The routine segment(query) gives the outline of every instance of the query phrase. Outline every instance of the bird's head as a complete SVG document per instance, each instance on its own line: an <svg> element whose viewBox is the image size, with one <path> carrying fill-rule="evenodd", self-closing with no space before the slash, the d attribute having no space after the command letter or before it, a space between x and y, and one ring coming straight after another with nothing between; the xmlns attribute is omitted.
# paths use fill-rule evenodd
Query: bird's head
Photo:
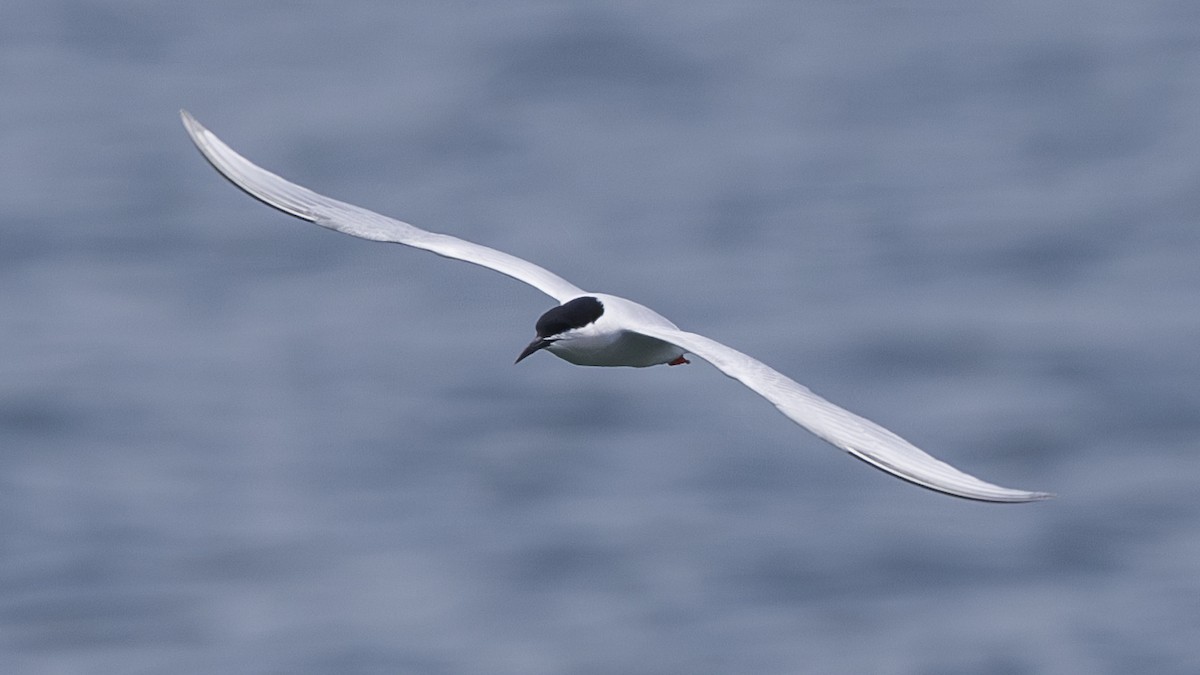
<svg viewBox="0 0 1200 675"><path fill-rule="evenodd" d="M517 363L538 351L549 347L560 340L569 340L574 333L598 320L604 314L604 306L596 297L583 296L571 300L544 313L538 320L535 327L537 336L524 350L517 359Z"/></svg>

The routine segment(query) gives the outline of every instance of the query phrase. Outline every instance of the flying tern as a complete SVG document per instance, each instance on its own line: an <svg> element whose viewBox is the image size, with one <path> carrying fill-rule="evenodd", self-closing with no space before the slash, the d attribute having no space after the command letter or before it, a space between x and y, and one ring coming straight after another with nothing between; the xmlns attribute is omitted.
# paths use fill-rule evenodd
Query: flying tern
<svg viewBox="0 0 1200 675"><path fill-rule="evenodd" d="M489 268L533 286L560 303L536 320L536 338L520 353L517 363L542 349L575 365L640 367L687 364L686 353L701 358L771 402L788 418L836 447L873 466L919 486L962 498L993 502L1027 502L1050 498L1050 493L1005 488L985 482L932 457L889 430L832 403L756 359L705 336L683 330L654 311L635 302L608 294L587 292L542 267L503 252L448 235L430 232L357 206L330 198L288 181L248 161L184 111L180 111L183 123L199 151L220 174L251 196L287 214L339 232L374 241L398 243Z"/></svg>

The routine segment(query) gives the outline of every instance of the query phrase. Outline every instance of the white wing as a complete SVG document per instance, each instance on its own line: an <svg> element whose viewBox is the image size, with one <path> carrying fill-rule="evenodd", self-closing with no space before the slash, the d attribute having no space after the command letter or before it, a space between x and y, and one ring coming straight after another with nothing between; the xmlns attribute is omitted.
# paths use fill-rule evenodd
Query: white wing
<svg viewBox="0 0 1200 675"><path fill-rule="evenodd" d="M647 327L637 332L671 343L707 361L730 377L738 380L774 404L783 414L831 444L876 467L917 485L959 497L992 502L1025 502L1051 498L1053 494L1009 489L987 483L932 457L885 428L839 407L815 394L810 390L762 363L734 349L698 334L655 327Z"/></svg>
<svg viewBox="0 0 1200 675"><path fill-rule="evenodd" d="M343 233L370 240L403 244L492 269L526 283L561 302L586 294L583 290L539 266L503 252L447 235L428 232L408 224L347 203L329 198L290 182L257 166L234 151L185 111L181 111L182 120L193 141L211 165L235 185L266 204L291 215Z"/></svg>

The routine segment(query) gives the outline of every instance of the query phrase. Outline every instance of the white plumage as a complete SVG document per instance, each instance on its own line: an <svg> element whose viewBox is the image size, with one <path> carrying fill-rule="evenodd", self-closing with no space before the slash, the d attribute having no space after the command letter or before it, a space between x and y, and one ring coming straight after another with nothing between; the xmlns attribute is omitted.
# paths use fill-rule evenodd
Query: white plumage
<svg viewBox="0 0 1200 675"><path fill-rule="evenodd" d="M576 365L641 367L682 362L685 352L698 356L768 400L790 419L835 446L872 465L914 484L962 498L996 502L1026 502L1052 497L1049 493L1010 489L987 483L936 459L881 426L830 403L788 377L753 358L709 338L682 330L649 308L617 296L587 292L533 263L456 237L424 231L409 224L322 195L285 180L246 160L196 121L187 111L180 111L185 127L204 156L223 176L255 198L286 213L336 231L371 240L403 244L486 267L525 282L559 301L560 306L547 312L538 323L538 337L519 358L544 349Z"/></svg>

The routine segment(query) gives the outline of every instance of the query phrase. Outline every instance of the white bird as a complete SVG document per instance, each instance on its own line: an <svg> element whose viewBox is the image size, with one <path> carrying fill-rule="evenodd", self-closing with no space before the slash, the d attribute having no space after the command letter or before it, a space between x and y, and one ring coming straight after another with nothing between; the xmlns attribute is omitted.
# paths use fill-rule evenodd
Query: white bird
<svg viewBox="0 0 1200 675"><path fill-rule="evenodd" d="M703 359L731 378L736 379L775 405L784 415L826 441L873 466L919 486L963 498L994 502L1026 502L1050 498L1053 494L1006 488L987 483L936 459L881 426L837 406L756 359L709 338L683 330L649 308L618 296L587 292L539 266L508 254L451 236L425 231L409 224L313 192L265 170L235 152L185 111L181 111L182 121L196 146L217 171L249 195L283 212L339 232L374 241L398 243L489 268L533 286L561 303L543 314L536 323L536 337L519 356L517 362L543 349L575 365L644 367L688 363L685 352Z"/></svg>

